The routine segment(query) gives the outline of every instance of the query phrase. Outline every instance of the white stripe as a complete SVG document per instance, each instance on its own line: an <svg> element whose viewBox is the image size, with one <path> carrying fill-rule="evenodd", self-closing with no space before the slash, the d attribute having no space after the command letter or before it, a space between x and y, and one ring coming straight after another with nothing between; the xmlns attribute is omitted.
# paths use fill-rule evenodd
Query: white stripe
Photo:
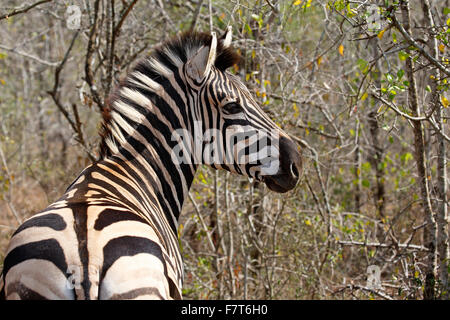
<svg viewBox="0 0 450 320"><path fill-rule="evenodd" d="M167 76L171 75L172 73L172 71L159 61L152 57L153 58L148 59L147 61L151 68L152 68L156 71L162 75Z"/></svg>
<svg viewBox="0 0 450 320"><path fill-rule="evenodd" d="M125 131L130 135L136 130L126 121L122 118L120 114L115 111L112 112L112 117L114 121L112 121L113 128L114 133L114 137L118 140L123 144L125 144L126 140L121 131L119 128L123 129Z"/></svg>
<svg viewBox="0 0 450 320"><path fill-rule="evenodd" d="M109 137L105 139L105 142L108 147L110 150L112 154L117 154L119 151L118 147L114 141L110 138Z"/></svg>
<svg viewBox="0 0 450 320"><path fill-rule="evenodd" d="M183 65L183 61L181 59L177 54L173 52L168 48L166 46L163 51L171 61L172 63L178 67L182 66Z"/></svg>
<svg viewBox="0 0 450 320"><path fill-rule="evenodd" d="M120 100L117 100L113 105L114 109L113 112L116 111L120 112L122 114L128 118L135 122L140 123L142 122L145 116L135 109L124 102Z"/></svg>
<svg viewBox="0 0 450 320"><path fill-rule="evenodd" d="M137 104L143 107L152 106L151 102L146 96L135 90L133 90L127 87L123 87L120 91L120 95L131 100Z"/></svg>
<svg viewBox="0 0 450 320"><path fill-rule="evenodd" d="M131 76L134 77L146 85L146 87L152 91L156 92L162 89L162 87L161 85L142 73L137 71L135 72L133 72ZM130 79L131 82L136 83L136 82Z"/></svg>

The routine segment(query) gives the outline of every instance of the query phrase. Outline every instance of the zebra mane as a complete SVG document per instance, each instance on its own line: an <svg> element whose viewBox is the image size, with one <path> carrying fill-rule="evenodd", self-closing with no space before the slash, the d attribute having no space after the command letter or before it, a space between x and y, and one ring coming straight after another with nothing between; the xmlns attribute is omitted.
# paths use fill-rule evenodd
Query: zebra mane
<svg viewBox="0 0 450 320"><path fill-rule="evenodd" d="M103 121L100 131L101 140L100 145L100 160L112 154L110 148L110 144L118 145L117 137L113 134L111 126L112 122L112 111L115 110L114 104L122 100L120 92L124 87L132 89L138 86L132 76L141 74L148 79L146 83L150 86L159 86L158 82L158 78L169 75L173 70L178 68L196 54L199 49L204 46L210 46L212 38L210 34L199 32L186 32L178 35L156 47L150 55L140 60L125 78L121 79L113 91L107 99L102 114ZM214 64L217 69L224 71L233 65L238 63L240 59L240 55L232 48L224 37L221 37L217 43L216 56Z"/></svg>

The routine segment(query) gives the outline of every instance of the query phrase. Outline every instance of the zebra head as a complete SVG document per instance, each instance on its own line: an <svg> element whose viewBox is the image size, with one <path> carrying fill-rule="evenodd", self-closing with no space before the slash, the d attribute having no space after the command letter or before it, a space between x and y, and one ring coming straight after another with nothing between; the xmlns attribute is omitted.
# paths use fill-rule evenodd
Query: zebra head
<svg viewBox="0 0 450 320"><path fill-rule="evenodd" d="M189 38L185 41L187 58L182 69L185 80L188 84L191 111L194 117L193 141L198 147L193 149L197 154L196 158L199 162L217 169L223 169L253 178L266 184L269 189L278 192L285 192L294 188L299 178L302 167L301 156L294 141L265 114L242 81L236 76L226 70L237 62L239 57L231 47L231 26L221 37L217 38L215 34L201 34L202 44L199 48L198 43Z"/></svg>

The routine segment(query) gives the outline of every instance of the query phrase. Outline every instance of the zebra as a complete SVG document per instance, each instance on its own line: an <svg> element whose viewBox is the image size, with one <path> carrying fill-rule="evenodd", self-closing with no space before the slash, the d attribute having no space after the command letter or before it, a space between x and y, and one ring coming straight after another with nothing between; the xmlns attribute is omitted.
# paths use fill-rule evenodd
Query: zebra
<svg viewBox="0 0 450 320"><path fill-rule="evenodd" d="M59 199L21 224L11 237L4 261L0 282L0 298L8 299L182 299L183 265L178 243L178 219L198 167L201 164L243 175L266 184L269 189L282 194L296 187L302 168L301 153L296 143L265 114L241 80L226 69L238 63L240 56L232 46L232 27L228 28L219 38L216 33L190 32L180 33L157 47L145 58L139 61L117 85L108 99L101 119L99 159L84 169ZM226 159L205 161L204 147L208 144L199 137L210 129L217 129L217 152L226 151L228 134L242 132L265 133L268 147L274 147L276 157L252 158L250 145L237 143L251 140L252 134L234 135L234 148ZM180 146L185 152L189 146L189 140L173 133L181 129L191 134L192 150L180 162L173 150Z"/></svg>

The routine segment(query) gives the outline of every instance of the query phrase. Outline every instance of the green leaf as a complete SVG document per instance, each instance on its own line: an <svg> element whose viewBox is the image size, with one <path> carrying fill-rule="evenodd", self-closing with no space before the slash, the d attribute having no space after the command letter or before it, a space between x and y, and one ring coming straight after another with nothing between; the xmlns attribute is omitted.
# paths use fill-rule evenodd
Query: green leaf
<svg viewBox="0 0 450 320"><path fill-rule="evenodd" d="M450 13L450 8L446 7L444 7L443 10L443 14L446 15Z"/></svg>
<svg viewBox="0 0 450 320"><path fill-rule="evenodd" d="M403 61L405 61L409 56L409 54L402 50L403 51L400 51L398 55L400 60Z"/></svg>
<svg viewBox="0 0 450 320"><path fill-rule="evenodd" d="M369 162L366 162L362 163L361 168L364 170L362 171L368 172L370 171L372 166L371 165Z"/></svg>
<svg viewBox="0 0 450 320"><path fill-rule="evenodd" d="M340 11L345 8L345 4L343 0L337 0L334 4L336 10L339 11Z"/></svg>
<svg viewBox="0 0 450 320"><path fill-rule="evenodd" d="M400 81L403 76L404 74L405 73L403 69L399 69L401 70L398 70L397 75L397 77Z"/></svg>
<svg viewBox="0 0 450 320"><path fill-rule="evenodd" d="M245 26L245 29L249 34L250 35L252 36L253 35L251 27L250 28L249 24L245 23L244 28Z"/></svg>
<svg viewBox="0 0 450 320"><path fill-rule="evenodd" d="M402 162L406 164L407 163L409 163L407 162L413 159L413 158L412 154L408 152L404 153L402 156L401 154L401 158Z"/></svg>
<svg viewBox="0 0 450 320"><path fill-rule="evenodd" d="M368 62L366 60L362 59L358 59L357 62L359 69L362 71L366 69L368 65Z"/></svg>
<svg viewBox="0 0 450 320"><path fill-rule="evenodd" d="M391 74L387 73L386 76L386 77L389 82L393 82L393 78Z"/></svg>
<svg viewBox="0 0 450 320"><path fill-rule="evenodd" d="M351 8L349 3L348 5L347 3L347 16L350 18L355 16L356 14L357 16L357 11Z"/></svg>
<svg viewBox="0 0 450 320"><path fill-rule="evenodd" d="M361 101L365 101L367 99L368 95L368 94L366 91L361 97Z"/></svg>
<svg viewBox="0 0 450 320"><path fill-rule="evenodd" d="M365 179L363 179L361 183L362 183L362 186L368 188L370 187L370 183L369 180Z"/></svg>

